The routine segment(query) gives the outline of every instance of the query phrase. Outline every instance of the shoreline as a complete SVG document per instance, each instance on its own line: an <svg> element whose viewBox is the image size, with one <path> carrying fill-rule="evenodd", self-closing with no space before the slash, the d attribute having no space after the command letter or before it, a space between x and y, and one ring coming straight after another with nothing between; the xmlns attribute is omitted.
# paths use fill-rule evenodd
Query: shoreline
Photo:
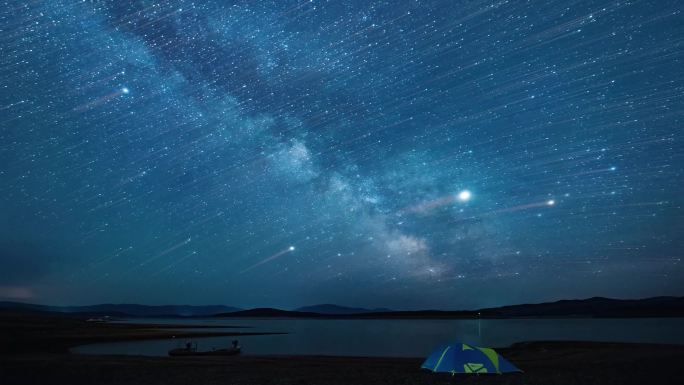
<svg viewBox="0 0 684 385"><path fill-rule="evenodd" d="M185 333L178 329L191 328L195 325L149 325L88 323L81 319L56 315L0 313L0 382L4 385L61 384L148 385L210 385L214 384L249 385L261 384L278 385L349 385L452 384L456 381L472 384L569 385L613 384L617 385L672 384L684 383L684 371L679 369L684 359L684 345L637 344L633 343L568 341L541 341L521 342L496 350L525 373L494 375L456 375L436 374L419 368L425 358L337 356L255 355L220 357L177 357L79 354L69 352L70 348L84 344L177 337L222 336L240 335L233 332Z"/></svg>
<svg viewBox="0 0 684 385"><path fill-rule="evenodd" d="M221 332L183 331L183 329L230 329L243 328L239 326L178 325L87 322L81 318L66 315L11 313L0 313L0 355L31 353L70 353L70 349L84 345L113 342L121 342L178 338L221 337L233 337L257 335L269 335L288 334L283 332L241 332L231 331Z"/></svg>
<svg viewBox="0 0 684 385"><path fill-rule="evenodd" d="M30 353L1 357L0 362L0 375L3 385L56 384L152 385L211 384L252 385L258 384L281 385L351 385L450 384L465 382L469 384L581 385L603 384L635 385L654 384L663 385L684 383L684 375L679 367L684 357L684 346L613 343L565 342L528 342L496 350L525 373L474 375L451 375L431 372L420 368L423 358L306 356L276 355L219 357L160 357L105 355L86 355L63 353Z"/></svg>

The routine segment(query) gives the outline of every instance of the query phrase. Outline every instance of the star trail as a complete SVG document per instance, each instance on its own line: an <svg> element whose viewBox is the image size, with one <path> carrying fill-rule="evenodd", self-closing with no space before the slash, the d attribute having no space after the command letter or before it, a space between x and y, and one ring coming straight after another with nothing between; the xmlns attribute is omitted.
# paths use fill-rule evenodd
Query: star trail
<svg viewBox="0 0 684 385"><path fill-rule="evenodd" d="M0 19L0 298L67 305L113 302L214 304L293 307L321 302L373 307L458 309L600 295L624 298L684 294L683 144L684 90L684 6L679 0L449 1L282 0L261 1L36 0L3 2Z"/></svg>

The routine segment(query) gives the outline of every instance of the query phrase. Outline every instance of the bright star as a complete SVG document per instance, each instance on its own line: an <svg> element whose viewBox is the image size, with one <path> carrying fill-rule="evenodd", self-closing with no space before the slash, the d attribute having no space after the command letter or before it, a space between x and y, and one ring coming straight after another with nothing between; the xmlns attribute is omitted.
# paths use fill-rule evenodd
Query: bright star
<svg viewBox="0 0 684 385"><path fill-rule="evenodd" d="M458 199L463 202L470 200L470 199L472 195L470 191L468 190L462 190L458 195Z"/></svg>

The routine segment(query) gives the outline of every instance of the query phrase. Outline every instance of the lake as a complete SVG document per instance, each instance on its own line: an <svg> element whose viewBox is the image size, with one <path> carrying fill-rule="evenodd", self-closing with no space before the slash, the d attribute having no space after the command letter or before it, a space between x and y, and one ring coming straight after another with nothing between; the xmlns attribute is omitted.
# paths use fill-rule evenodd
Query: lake
<svg viewBox="0 0 684 385"><path fill-rule="evenodd" d="M428 355L436 346L446 342L459 341L479 346L504 347L516 342L536 340L572 340L651 343L684 344L684 318L604 319L485 319L481 320L405 319L378 320L358 319L223 319L134 319L131 323L159 323L185 325L245 326L250 328L234 330L248 332L287 332L283 335L243 336L239 338L245 355L310 355L420 357ZM74 347L73 352L84 354L112 354L166 356L169 349L180 346L185 340L169 339L95 344ZM195 339L200 350L209 350L213 347L226 347L234 337L208 337ZM223 329L202 329L202 331L231 331Z"/></svg>

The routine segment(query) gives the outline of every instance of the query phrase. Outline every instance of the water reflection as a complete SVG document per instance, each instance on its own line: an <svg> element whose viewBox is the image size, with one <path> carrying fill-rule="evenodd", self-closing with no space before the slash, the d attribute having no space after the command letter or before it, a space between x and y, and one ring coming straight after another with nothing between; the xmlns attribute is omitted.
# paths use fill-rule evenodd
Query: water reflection
<svg viewBox="0 0 684 385"><path fill-rule="evenodd" d="M535 340L575 340L668 343L684 343L683 319L553 319L457 320L326 320L304 319L275 319L143 320L135 320L131 322L209 325L240 325L250 327L249 332L288 332L284 335L248 336L239 337L244 354L277 354L359 356L384 356L419 357L428 354L435 346L447 341L461 341L476 345L498 347L507 346L515 342ZM179 340L154 340L86 345L74 349L76 353L93 354L104 354L165 355L169 349L177 347ZM201 350L228 346L234 337L208 337L195 339ZM227 331L226 329L212 328L201 331Z"/></svg>

